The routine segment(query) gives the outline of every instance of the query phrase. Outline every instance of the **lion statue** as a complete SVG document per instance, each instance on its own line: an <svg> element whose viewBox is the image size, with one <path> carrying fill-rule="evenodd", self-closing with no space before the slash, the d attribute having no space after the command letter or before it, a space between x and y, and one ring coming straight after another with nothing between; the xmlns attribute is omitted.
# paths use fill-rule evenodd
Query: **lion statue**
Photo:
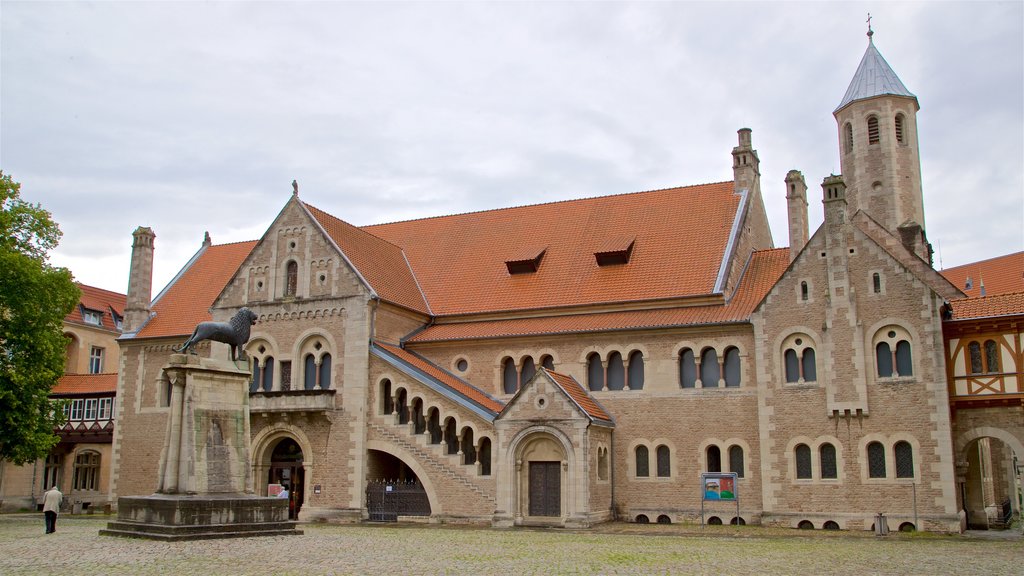
<svg viewBox="0 0 1024 576"><path fill-rule="evenodd" d="M177 351L195 353L194 346L205 339L229 344L231 348L231 360L235 361L237 357L237 350L248 342L250 335L250 328L257 322L257 315L247 307L243 307L227 322L217 322L209 321L198 324L191 336Z"/></svg>

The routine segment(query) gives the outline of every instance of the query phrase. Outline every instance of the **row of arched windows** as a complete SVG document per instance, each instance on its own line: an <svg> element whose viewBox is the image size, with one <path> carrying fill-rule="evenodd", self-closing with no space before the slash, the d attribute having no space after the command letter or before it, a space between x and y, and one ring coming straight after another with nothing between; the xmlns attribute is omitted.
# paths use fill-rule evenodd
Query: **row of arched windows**
<svg viewBox="0 0 1024 576"><path fill-rule="evenodd" d="M999 354L999 346L994 340L990 339L981 344L977 341L972 341L968 344L969 360L968 370L970 374L1000 373L1001 369Z"/></svg>
<svg viewBox="0 0 1024 576"><path fill-rule="evenodd" d="M813 450L806 442L795 445L793 454L795 478L799 480L824 479L839 479L838 458L836 447L831 442L823 442L817 448L817 463L812 460ZM909 442L902 440L893 444L893 462L895 466L895 478L915 478L913 448ZM868 477L874 479L888 478L886 450L882 442L873 441L867 444L865 454L867 461ZM814 472L815 464L818 468L816 475Z"/></svg>
<svg viewBox="0 0 1024 576"><path fill-rule="evenodd" d="M385 379L380 382L379 390L380 400L378 404L381 415L391 415L397 424L408 425L410 434L423 435L429 445L441 445L446 455L458 455L463 465L476 465L478 475L491 476L491 438L484 436L475 441L473 428L464 425L460 430L455 417L447 416L442 420L439 409L435 406L425 410L423 399L416 396L410 404L407 390L403 387L393 388L390 379Z"/></svg>
<svg viewBox="0 0 1024 576"><path fill-rule="evenodd" d="M741 383L741 374L740 353L738 348L734 346L725 348L724 355L720 358L716 349L709 347L701 350L699 366L694 352L691 348L683 348L679 353L679 383L681 388L698 388L739 387Z"/></svg>
<svg viewBox="0 0 1024 576"><path fill-rule="evenodd" d="M653 474L659 478L671 477L671 450L667 445L661 444L654 449L656 466ZM647 445L641 444L634 448L635 468L635 477L640 478L647 478L652 476L652 471L650 467L650 450ZM727 471L736 473L739 478L745 477L744 451L740 445L732 445L727 450L729 467ZM710 445L705 450L705 462L706 472L723 472L723 450L717 445Z"/></svg>
<svg viewBox="0 0 1024 576"><path fill-rule="evenodd" d="M331 378L332 358L330 353L324 353L318 357L311 352L304 356L302 379L304 390L330 389L331 385ZM269 355L262 358L253 358L252 377L250 384L250 392L267 391L273 390L275 371L275 359ZM285 391L291 390L291 361L281 361L280 366L280 390Z"/></svg>
<svg viewBox="0 0 1024 576"><path fill-rule="evenodd" d="M915 478L913 449L910 443L906 441L898 441L893 446L893 461L895 465L895 478ZM869 478L888 478L885 448L881 442L873 441L867 445L868 473Z"/></svg>
<svg viewBox="0 0 1024 576"><path fill-rule="evenodd" d="M504 394L513 394L534 377L537 370L537 365L532 356L524 356L517 365L516 361L510 357L506 357L502 362L502 386ZM554 370L554 363L551 355L542 355L538 364L549 370Z"/></svg>
<svg viewBox="0 0 1024 576"><path fill-rule="evenodd" d="M838 464L836 448L833 444L826 442L818 446L818 463L819 467L818 478L823 479L838 479ZM796 479L813 479L812 449L806 444L800 443L794 448L795 466Z"/></svg>
<svg viewBox="0 0 1024 576"><path fill-rule="evenodd" d="M731 445L727 451L729 467L727 471L736 473L739 478L745 477L744 455L743 448L738 445ZM705 451L706 472L723 472L723 453L721 448L716 445L709 445Z"/></svg>
<svg viewBox="0 0 1024 576"><path fill-rule="evenodd" d="M910 338L906 331L899 327L891 326L879 331L875 338L876 375L880 378L908 377L913 375L913 362ZM813 341L806 334L796 334L787 338L783 344L783 369L786 383L808 383L817 381L816 354Z"/></svg>
<svg viewBox="0 0 1024 576"><path fill-rule="evenodd" d="M867 139L869 145L880 144L880 122L878 116L874 115L870 115L866 120ZM904 114L898 112L894 118L893 130L897 143L902 145L906 143L906 122ZM853 151L854 143L853 123L847 122L844 126L844 153L850 153Z"/></svg>
<svg viewBox="0 0 1024 576"><path fill-rule="evenodd" d="M610 352L605 360L596 352L589 355L587 359L587 372L588 386L591 391L613 390L642 390L644 385L644 360L642 352L635 350L628 354L626 362L624 359L623 354L617 351Z"/></svg>

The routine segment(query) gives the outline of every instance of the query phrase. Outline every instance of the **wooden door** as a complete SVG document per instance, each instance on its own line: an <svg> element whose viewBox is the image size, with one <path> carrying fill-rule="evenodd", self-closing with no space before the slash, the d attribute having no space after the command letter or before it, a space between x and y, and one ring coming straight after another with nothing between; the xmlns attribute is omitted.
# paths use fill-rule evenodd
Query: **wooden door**
<svg viewBox="0 0 1024 576"><path fill-rule="evenodd" d="M534 516L561 516L560 489L561 467L560 462L529 462L529 515Z"/></svg>

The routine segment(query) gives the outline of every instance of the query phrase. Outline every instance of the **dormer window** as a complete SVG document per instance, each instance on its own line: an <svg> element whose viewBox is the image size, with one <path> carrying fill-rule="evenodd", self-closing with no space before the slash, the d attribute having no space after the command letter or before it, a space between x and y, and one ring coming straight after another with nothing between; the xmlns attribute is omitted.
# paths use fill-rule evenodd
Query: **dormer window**
<svg viewBox="0 0 1024 576"><path fill-rule="evenodd" d="M626 264L629 262L635 242L635 237L622 237L608 240L594 252L596 261L599 266L606 266Z"/></svg>
<svg viewBox="0 0 1024 576"><path fill-rule="evenodd" d="M82 318L85 323L97 326L102 326L102 317L103 313L99 311L89 309L82 307Z"/></svg>
<svg viewBox="0 0 1024 576"><path fill-rule="evenodd" d="M533 273L538 270L542 259L546 251L546 247L538 249L526 249L504 261L510 275Z"/></svg>

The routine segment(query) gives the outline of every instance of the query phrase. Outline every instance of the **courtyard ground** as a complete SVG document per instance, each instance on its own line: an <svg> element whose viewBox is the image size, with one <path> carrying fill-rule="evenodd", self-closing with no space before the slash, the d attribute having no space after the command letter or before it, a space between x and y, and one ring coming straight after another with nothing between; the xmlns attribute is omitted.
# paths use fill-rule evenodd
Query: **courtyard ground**
<svg viewBox="0 0 1024 576"><path fill-rule="evenodd" d="M304 535L169 543L99 536L108 516L61 516L56 534L44 535L42 514L0 515L0 575L138 574L151 575L304 575L379 574L415 575L454 574L480 575L571 574L698 574L729 575L794 574L1024 574L1024 543L1017 533L990 533L987 537L900 534L880 538L865 532L802 531L745 526L717 526L608 524L589 531L537 530L421 525L303 525Z"/></svg>

